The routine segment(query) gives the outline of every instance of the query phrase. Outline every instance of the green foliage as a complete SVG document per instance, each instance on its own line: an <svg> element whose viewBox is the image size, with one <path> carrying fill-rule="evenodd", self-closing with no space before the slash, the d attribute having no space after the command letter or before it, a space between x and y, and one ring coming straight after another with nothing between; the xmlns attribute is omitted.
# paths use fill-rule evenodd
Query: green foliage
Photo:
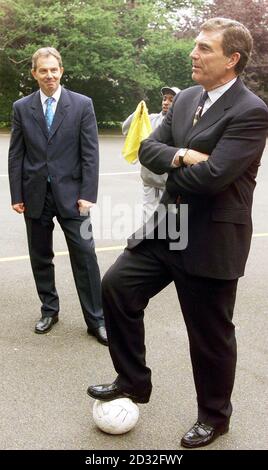
<svg viewBox="0 0 268 470"><path fill-rule="evenodd" d="M149 46L144 49L142 57L148 68L155 71L158 77L157 85L151 89L148 90L149 106L151 112L157 112L161 109L160 102L160 88L165 85L170 86L175 86L181 89L193 85L191 78L191 64L189 54L193 47L193 40L176 40L172 37L161 34L156 34Z"/></svg>
<svg viewBox="0 0 268 470"><path fill-rule="evenodd" d="M236 19L248 26L253 35L255 42L253 58L245 76L248 85L258 94L268 102L268 83L267 79L268 65L268 21L267 0L241 0L237 2L230 0L61 0L0 0L0 121L9 121L11 112L12 102L36 89L36 84L30 74L31 56L39 47L52 46L58 48L63 58L65 71L62 82L66 87L92 97L98 121L102 127L106 122L109 127L114 127L135 109L140 99L146 99L150 112L159 112L161 103L160 88L165 85L183 88L192 85L189 53L192 48L192 41L203 19L214 16L228 16Z"/></svg>
<svg viewBox="0 0 268 470"><path fill-rule="evenodd" d="M15 69L9 62L5 54L0 49L0 122L9 123L11 115L11 105L18 95L18 85L19 77Z"/></svg>
<svg viewBox="0 0 268 470"><path fill-rule="evenodd" d="M128 114L134 110L141 99L147 100L150 112L157 112L160 108L160 88L165 85L184 88L192 84L189 54L192 47L191 35L187 33L195 15L187 20L180 21L183 15L178 14L180 7L202 8L202 0L44 0L0 0L0 120L9 120L12 101L37 89L30 73L32 55L39 47L53 46L61 52L65 70L62 82L68 88L92 97L98 122L115 122L123 120Z"/></svg>
<svg viewBox="0 0 268 470"><path fill-rule="evenodd" d="M12 102L22 96L30 93L37 87L30 73L32 55L39 47L52 46L59 50L63 58L65 71L62 82L67 88L92 96L98 121L119 121L135 109L141 99L148 99L148 106L158 112L160 105L159 89L166 84L184 88L190 84L191 69L188 54L192 44L188 41L178 40L174 35L174 28L171 19L180 6L199 4L198 0L135 1L113 0L0 0L0 49L2 57L0 65L1 93L0 97L1 115L9 116Z"/></svg>

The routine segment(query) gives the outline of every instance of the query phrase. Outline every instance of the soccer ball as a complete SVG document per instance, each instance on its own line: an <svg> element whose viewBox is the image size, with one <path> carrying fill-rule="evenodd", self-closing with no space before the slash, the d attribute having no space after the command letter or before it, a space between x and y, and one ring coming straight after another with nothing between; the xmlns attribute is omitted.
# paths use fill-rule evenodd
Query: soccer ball
<svg viewBox="0 0 268 470"><path fill-rule="evenodd" d="M95 400L93 407L93 418L96 425L103 431L110 434L122 434L127 432L131 430L136 424L138 420L139 416L139 408L133 401L128 398L121 398L106 402L98 400Z"/></svg>

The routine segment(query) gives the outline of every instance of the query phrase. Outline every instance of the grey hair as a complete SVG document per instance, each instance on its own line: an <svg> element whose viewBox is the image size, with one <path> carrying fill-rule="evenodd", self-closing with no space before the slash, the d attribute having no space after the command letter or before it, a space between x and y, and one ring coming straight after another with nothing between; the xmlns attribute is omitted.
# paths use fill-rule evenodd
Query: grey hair
<svg viewBox="0 0 268 470"><path fill-rule="evenodd" d="M222 44L222 48L225 56L230 57L233 53L238 52L240 53L240 58L238 62L235 67L235 72L239 75L242 73L250 57L252 51L253 45L253 39L249 30L241 23L237 21L227 18L216 17L208 20L201 25L201 30L206 31L221 31L223 35Z"/></svg>

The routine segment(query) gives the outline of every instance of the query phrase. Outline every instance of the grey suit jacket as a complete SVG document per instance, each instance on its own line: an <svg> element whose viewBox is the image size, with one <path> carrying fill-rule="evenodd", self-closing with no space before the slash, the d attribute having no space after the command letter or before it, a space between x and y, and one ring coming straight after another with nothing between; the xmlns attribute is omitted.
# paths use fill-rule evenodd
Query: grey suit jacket
<svg viewBox="0 0 268 470"><path fill-rule="evenodd" d="M50 133L48 134L40 97L40 91L36 92L15 102L13 106L13 120L9 154L9 175L12 204L24 202L26 207L26 216L33 218L40 218L44 205L48 174L50 177L53 194L60 215L65 218L79 215L77 203L77 199L84 199L95 203L97 197L99 156L97 126L92 101L87 97L62 88L61 94L56 111Z"/></svg>
<svg viewBox="0 0 268 470"><path fill-rule="evenodd" d="M189 239L187 248L181 251L181 258L185 269L189 274L222 279L234 279L243 275L249 250L252 231L251 212L255 180L265 144L268 125L268 109L264 102L245 87L239 77L236 82L213 104L194 127L192 126L194 116L202 91L202 87L195 86L181 92L175 99L172 107L162 124L141 145L139 158L142 164L156 173L170 172L162 200L166 205L179 199L180 203L187 204L189 212L188 219ZM182 168L171 169L171 163L176 151L180 147L193 149L210 155L208 161ZM129 241L129 248L133 248L142 240L137 240L134 234Z"/></svg>

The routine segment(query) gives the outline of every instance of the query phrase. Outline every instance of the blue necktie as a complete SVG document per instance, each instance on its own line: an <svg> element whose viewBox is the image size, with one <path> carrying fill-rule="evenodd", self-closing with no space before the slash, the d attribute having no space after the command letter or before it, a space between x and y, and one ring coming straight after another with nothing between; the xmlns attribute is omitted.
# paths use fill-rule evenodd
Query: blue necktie
<svg viewBox="0 0 268 470"><path fill-rule="evenodd" d="M46 99L46 107L45 118L47 126L49 132L52 125L54 116L54 112L53 109L52 104L54 100L54 98L52 97L50 97Z"/></svg>
<svg viewBox="0 0 268 470"><path fill-rule="evenodd" d="M54 98L52 97L50 97L46 99L46 105L45 118L47 126L48 132L50 132L50 129L52 125L54 116L54 113L52 105ZM47 180L50 184L51 180L50 176L48 176Z"/></svg>

